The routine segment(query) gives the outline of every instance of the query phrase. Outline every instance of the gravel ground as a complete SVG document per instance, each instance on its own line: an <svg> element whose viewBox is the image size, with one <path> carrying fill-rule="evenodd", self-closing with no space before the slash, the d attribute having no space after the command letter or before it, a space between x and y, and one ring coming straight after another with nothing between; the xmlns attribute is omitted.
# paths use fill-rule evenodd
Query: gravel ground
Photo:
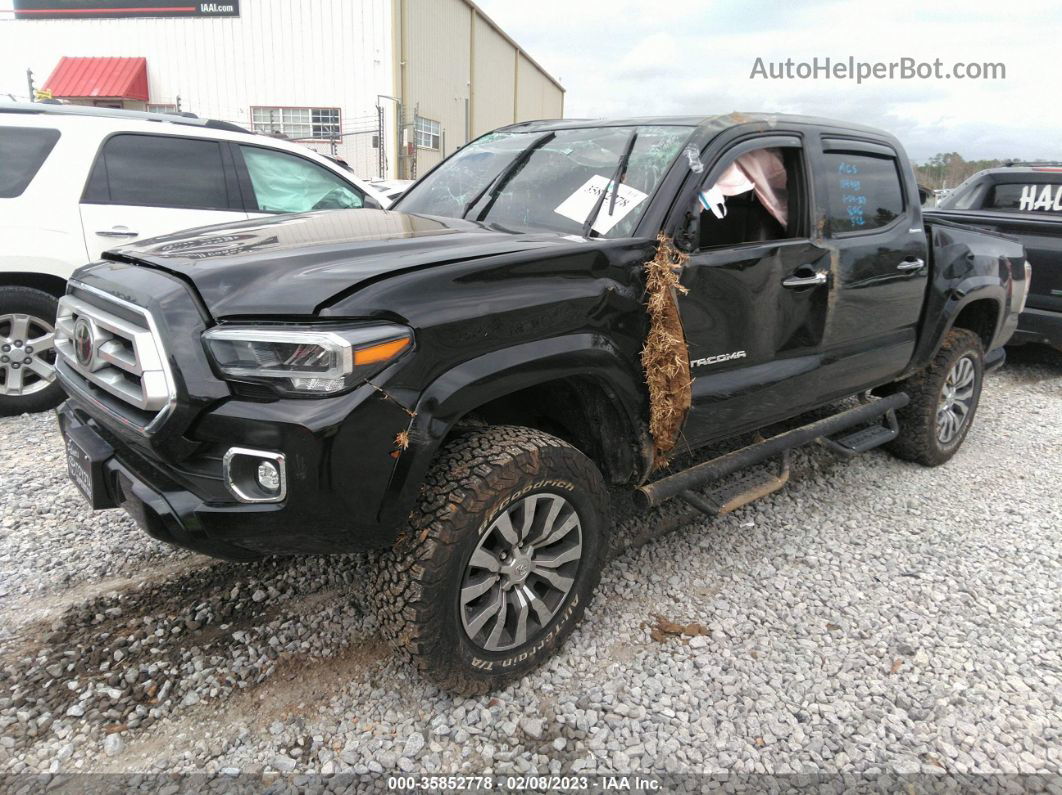
<svg viewBox="0 0 1062 795"><path fill-rule="evenodd" d="M943 469L927 470L877 452L844 463L817 447L795 455L793 481L785 490L719 521L694 520L664 538L621 555L609 565L585 622L546 668L493 696L457 699L421 681L390 652L356 598L362 556L273 560L247 566L224 563L156 544L119 511L91 513L66 479L61 445L51 415L0 419L0 772L152 771L233 774L414 772L485 773L657 772L1062 773L1062 356L1023 351L987 383L975 428L957 457ZM617 532L626 537L674 517L629 515L620 503Z"/></svg>

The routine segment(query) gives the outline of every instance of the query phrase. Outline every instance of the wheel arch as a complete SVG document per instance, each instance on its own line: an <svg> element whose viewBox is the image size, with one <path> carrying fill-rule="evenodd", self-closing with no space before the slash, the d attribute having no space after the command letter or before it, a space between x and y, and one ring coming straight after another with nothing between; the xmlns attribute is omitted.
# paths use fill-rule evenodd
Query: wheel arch
<svg viewBox="0 0 1062 795"><path fill-rule="evenodd" d="M982 285L967 292L962 289L950 290L947 298L934 313L937 317L934 323L925 327L920 338L912 361L907 371L900 378L907 378L928 366L939 351L951 329L964 328L973 331L981 340L986 353L995 347L1003 324L1006 295L1004 289L998 283L994 285Z"/></svg>
<svg viewBox="0 0 1062 795"><path fill-rule="evenodd" d="M589 373L573 373L517 389L483 403L470 410L452 425L440 444L444 445L466 428L481 425L518 425L544 431L567 441L594 461L609 482L622 483L638 479L643 466L642 459L646 453L644 446L637 443L638 432L630 416L617 406L617 395L606 380Z"/></svg>
<svg viewBox="0 0 1062 795"><path fill-rule="evenodd" d="M410 445L398 458L380 513L381 521L400 521L406 514L418 487L440 447L469 428L494 424L523 425L552 433L581 450L598 465L608 482L639 482L650 471L653 449L644 418L646 399L640 372L630 367L629 362L607 339L595 334L576 334L517 346L477 357L443 374L426 389L418 401L409 435Z"/></svg>
<svg viewBox="0 0 1062 795"><path fill-rule="evenodd" d="M0 277L0 286L25 287L39 290L60 299L65 293L67 281L57 275L39 272L25 271L15 271L13 272L4 272Z"/></svg>
<svg viewBox="0 0 1062 795"><path fill-rule="evenodd" d="M941 349L950 331L955 328L962 328L974 332L981 340L985 353L992 349L1003 319L1004 296L1002 288L997 285L980 287L965 294L961 291L956 291L941 312L936 331L929 338L932 344L927 346L925 358L922 367L927 366Z"/></svg>
<svg viewBox="0 0 1062 795"><path fill-rule="evenodd" d="M996 336L1002 315L1002 303L994 297L975 297L968 301L956 312L948 329L960 328L972 331L980 338L986 354L992 347L992 343ZM940 342L937 347L939 351Z"/></svg>

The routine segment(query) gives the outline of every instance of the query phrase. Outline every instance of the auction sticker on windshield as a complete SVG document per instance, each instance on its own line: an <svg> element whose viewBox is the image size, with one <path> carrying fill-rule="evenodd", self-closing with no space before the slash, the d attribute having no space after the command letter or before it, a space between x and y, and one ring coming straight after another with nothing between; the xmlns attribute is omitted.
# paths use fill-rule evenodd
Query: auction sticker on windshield
<svg viewBox="0 0 1062 795"><path fill-rule="evenodd" d="M611 189L611 180L605 176L595 175L555 208L554 212L580 223L584 223L601 194L606 191L605 198L592 229L603 236L649 196L648 194L626 185L621 184L617 193ZM613 193L615 193L614 208L612 205Z"/></svg>

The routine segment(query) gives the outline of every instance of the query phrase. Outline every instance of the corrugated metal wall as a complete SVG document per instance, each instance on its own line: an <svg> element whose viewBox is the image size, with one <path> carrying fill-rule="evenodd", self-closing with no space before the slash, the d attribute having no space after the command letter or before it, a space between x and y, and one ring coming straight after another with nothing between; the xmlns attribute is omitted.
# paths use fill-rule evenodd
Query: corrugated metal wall
<svg viewBox="0 0 1062 795"><path fill-rule="evenodd" d="M473 137L500 126L512 123L516 120L513 91L516 71L515 49L488 23L478 14L475 21L474 42L475 61L473 65L472 132Z"/></svg>
<svg viewBox="0 0 1062 795"><path fill-rule="evenodd" d="M517 91L517 121L547 118L556 118L562 116L562 94L550 80L521 53L518 58Z"/></svg>
<svg viewBox="0 0 1062 795"><path fill-rule="evenodd" d="M419 105L419 115L441 123L446 139L438 150L420 149L417 154L417 173L422 176L456 146L464 143L466 134L466 101L468 97L471 66L470 34L472 9L462 0L405 0L405 50L407 58L403 89L408 118Z"/></svg>
<svg viewBox="0 0 1062 795"><path fill-rule="evenodd" d="M472 137L512 121L563 116L563 92L467 0L240 0L240 17L47 20L13 20L10 11L0 10L0 92L26 99L26 67L32 68L40 89L61 56L135 56L147 58L150 103L172 105L180 94L182 109L250 126L252 106L340 107L344 134L376 127L377 94L403 97L405 120L412 125L415 106L423 117L440 122L445 135L438 149L416 149L418 176ZM337 151L364 177L377 175L377 153L368 134L345 136ZM385 99L385 146L389 174L395 175L399 138L395 124L395 105ZM329 154L329 143L308 143L313 149Z"/></svg>
<svg viewBox="0 0 1062 795"><path fill-rule="evenodd" d="M179 93L183 109L249 126L251 105L340 107L343 127L349 130L363 117L375 118L376 94L392 94L391 0L318 0L294 2L287 0L241 0L239 18L169 18L57 20L15 20L0 13L0 93L11 93L23 99L27 92L25 70L32 67L39 89L61 56L141 56L147 58L150 103L174 103ZM347 137L339 150L363 176L376 176L376 155L368 136ZM312 144L315 149L328 153L328 144Z"/></svg>
<svg viewBox="0 0 1062 795"><path fill-rule="evenodd" d="M417 175L421 175L465 142L491 129L518 121L563 117L563 90L526 56L473 5L465 0L394 0L396 17L400 26L396 51L396 72L400 77L396 89L405 99L407 122L412 123L414 108L419 104L419 115L441 122L445 132L445 143L437 150L421 148L416 149Z"/></svg>

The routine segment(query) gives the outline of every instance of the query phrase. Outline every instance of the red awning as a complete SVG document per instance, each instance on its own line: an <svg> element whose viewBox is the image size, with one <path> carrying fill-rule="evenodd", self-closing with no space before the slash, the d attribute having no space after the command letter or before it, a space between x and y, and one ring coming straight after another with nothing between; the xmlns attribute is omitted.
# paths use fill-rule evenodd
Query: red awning
<svg viewBox="0 0 1062 795"><path fill-rule="evenodd" d="M115 98L148 101L146 58L138 57L62 57L44 85L44 89L50 91L56 98Z"/></svg>

